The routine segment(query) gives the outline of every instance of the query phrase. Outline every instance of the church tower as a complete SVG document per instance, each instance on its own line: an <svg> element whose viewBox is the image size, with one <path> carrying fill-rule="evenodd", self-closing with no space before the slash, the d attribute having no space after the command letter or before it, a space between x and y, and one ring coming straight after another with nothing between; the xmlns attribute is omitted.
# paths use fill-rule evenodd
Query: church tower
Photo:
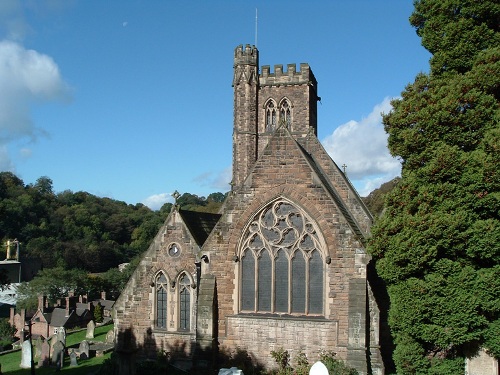
<svg viewBox="0 0 500 375"><path fill-rule="evenodd" d="M234 54L234 76L233 80L234 94L233 164L233 176L232 183L233 189L241 185L249 174L253 166L275 132L280 127L284 127L298 140L309 134L317 135L317 103L320 99L317 94L317 82L308 64L301 63L298 72L295 64L288 64L285 71L282 65L275 65L273 73L268 65L264 66L259 74L259 59L257 47L246 44L245 48L241 45L236 48Z"/></svg>
<svg viewBox="0 0 500 375"><path fill-rule="evenodd" d="M258 67L259 61L257 47L248 45L243 48L242 44L236 48L234 54L234 75L233 79L234 95L234 117L233 140L233 173L232 184L233 188L241 185L251 169L257 158L257 117L258 95Z"/></svg>

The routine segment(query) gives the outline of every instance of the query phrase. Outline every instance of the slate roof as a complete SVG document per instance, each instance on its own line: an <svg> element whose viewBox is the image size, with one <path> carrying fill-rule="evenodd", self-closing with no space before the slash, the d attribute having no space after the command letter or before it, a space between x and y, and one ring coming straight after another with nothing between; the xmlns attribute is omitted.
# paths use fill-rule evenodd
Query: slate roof
<svg viewBox="0 0 500 375"><path fill-rule="evenodd" d="M190 232L198 245L201 247L208 237L210 233L220 219L221 215L219 214L206 213L202 212L188 211L179 209L179 213Z"/></svg>

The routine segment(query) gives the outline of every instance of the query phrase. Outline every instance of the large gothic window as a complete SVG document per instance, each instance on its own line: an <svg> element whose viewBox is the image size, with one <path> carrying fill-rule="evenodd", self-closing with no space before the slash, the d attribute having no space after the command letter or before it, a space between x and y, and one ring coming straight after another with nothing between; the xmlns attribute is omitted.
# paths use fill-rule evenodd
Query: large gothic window
<svg viewBox="0 0 500 375"><path fill-rule="evenodd" d="M191 306L191 282L188 276L184 273L180 276L179 281L179 329L181 330L190 331Z"/></svg>
<svg viewBox="0 0 500 375"><path fill-rule="evenodd" d="M300 209L282 198L268 205L255 216L245 231L240 252L241 263L240 308L241 312L254 312L305 315L323 315L324 279L324 266L320 237L311 219Z"/></svg>
<svg viewBox="0 0 500 375"><path fill-rule="evenodd" d="M280 109L280 122L284 124L289 130L291 127L291 107L289 102L286 98L281 102Z"/></svg>
<svg viewBox="0 0 500 375"><path fill-rule="evenodd" d="M160 272L156 277L155 281L156 299L156 327L161 328L167 328L167 300L169 283L164 273Z"/></svg>
<svg viewBox="0 0 500 375"><path fill-rule="evenodd" d="M266 105L265 111L266 119L266 131L273 131L276 129L277 117L277 109L275 104L273 100L269 100Z"/></svg>

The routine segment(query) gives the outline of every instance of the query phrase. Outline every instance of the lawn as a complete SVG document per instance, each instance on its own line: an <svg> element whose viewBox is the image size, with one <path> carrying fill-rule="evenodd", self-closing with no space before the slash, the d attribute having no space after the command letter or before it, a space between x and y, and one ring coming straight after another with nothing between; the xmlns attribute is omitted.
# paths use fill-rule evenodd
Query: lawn
<svg viewBox="0 0 500 375"><path fill-rule="evenodd" d="M70 360L68 355L65 357L64 366L60 371L73 375L84 375L96 373L99 369L104 360L110 357L111 353L107 353L106 355L99 357L93 357L86 360L78 361L78 366L74 367L69 367ZM21 351L5 354L0 354L1 374L23 375L27 375L31 374L31 369L24 369L20 368L21 358ZM82 330L74 333L68 333L66 340L67 346L70 347L78 344L85 339L86 330ZM114 327L111 323L107 325L95 328L95 338L91 341L105 341L106 333ZM55 373L56 369L52 367L35 368L35 373L40 375L51 374Z"/></svg>

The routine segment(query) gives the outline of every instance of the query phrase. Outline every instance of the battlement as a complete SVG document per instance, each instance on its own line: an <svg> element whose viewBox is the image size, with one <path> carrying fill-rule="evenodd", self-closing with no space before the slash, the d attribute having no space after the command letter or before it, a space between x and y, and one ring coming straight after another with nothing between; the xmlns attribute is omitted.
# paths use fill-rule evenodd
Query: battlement
<svg viewBox="0 0 500 375"><path fill-rule="evenodd" d="M307 63L301 63L297 72L296 68L296 64L287 64L287 69L283 71L283 65L281 64L274 65L274 73L272 73L269 65L262 65L260 77L260 85L294 84L308 84L312 82L316 86L316 80L312 71Z"/></svg>
<svg viewBox="0 0 500 375"><path fill-rule="evenodd" d="M246 46L240 45L235 48L234 55L234 65L246 64L258 66L259 59L258 54L258 49L254 46L250 46L248 43Z"/></svg>

